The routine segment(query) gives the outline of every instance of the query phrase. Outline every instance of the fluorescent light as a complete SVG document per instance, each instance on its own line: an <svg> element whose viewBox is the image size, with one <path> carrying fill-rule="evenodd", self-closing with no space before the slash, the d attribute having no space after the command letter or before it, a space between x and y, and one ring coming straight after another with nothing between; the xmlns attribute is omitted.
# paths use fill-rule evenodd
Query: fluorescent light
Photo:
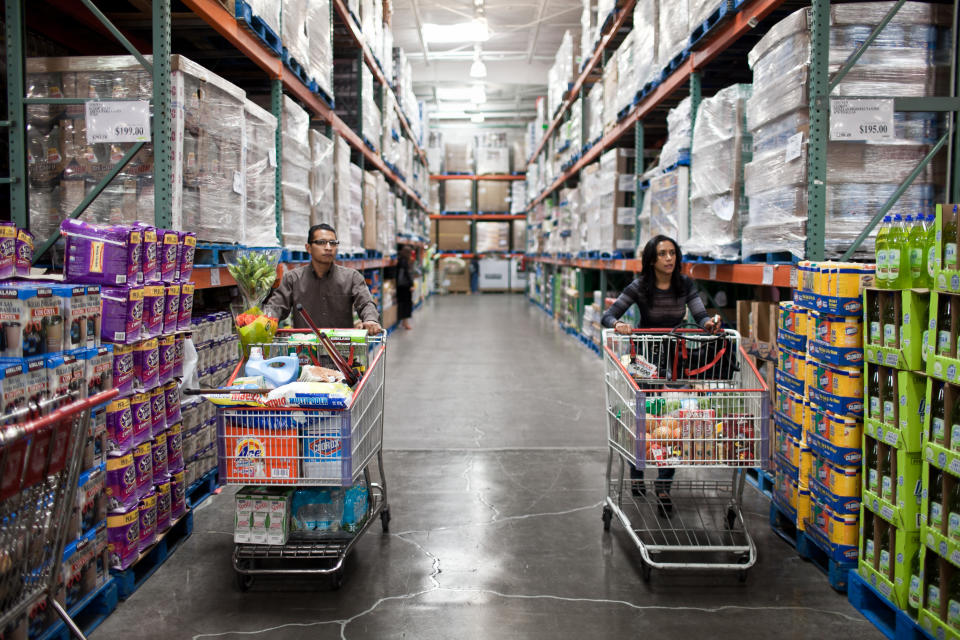
<svg viewBox="0 0 960 640"><path fill-rule="evenodd" d="M485 64L477 57L473 62L470 69L470 76L473 78L485 78L487 74L487 70Z"/></svg>
<svg viewBox="0 0 960 640"><path fill-rule="evenodd" d="M486 19L479 18L468 22L449 25L441 25L429 23L423 25L422 31L424 39L430 43L461 43L466 41L471 42L482 42L488 40L490 35Z"/></svg>
<svg viewBox="0 0 960 640"><path fill-rule="evenodd" d="M479 124L484 122L484 115L481 113L476 113L472 115L470 119L472 124L473 123Z"/></svg>
<svg viewBox="0 0 960 640"><path fill-rule="evenodd" d="M474 85L470 95L470 102L476 105L482 104L486 102L486 96L484 87L481 83L477 85Z"/></svg>

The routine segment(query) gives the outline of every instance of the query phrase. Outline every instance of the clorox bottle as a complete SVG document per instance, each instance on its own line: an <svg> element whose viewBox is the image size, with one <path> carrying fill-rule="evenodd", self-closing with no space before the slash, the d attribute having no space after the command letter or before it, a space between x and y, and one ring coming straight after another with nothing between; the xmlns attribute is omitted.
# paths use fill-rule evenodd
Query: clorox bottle
<svg viewBox="0 0 960 640"><path fill-rule="evenodd" d="M251 347L250 357L245 365L244 372L245 376L261 376L274 388L288 384L296 380L299 373L299 360L297 356L281 356L268 359L263 358L262 347Z"/></svg>

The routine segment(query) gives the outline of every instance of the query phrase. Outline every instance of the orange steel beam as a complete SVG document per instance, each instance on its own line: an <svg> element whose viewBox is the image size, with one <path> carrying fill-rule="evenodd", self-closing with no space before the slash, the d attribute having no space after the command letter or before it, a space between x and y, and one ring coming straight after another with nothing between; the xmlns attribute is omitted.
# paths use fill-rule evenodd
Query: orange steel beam
<svg viewBox="0 0 960 640"><path fill-rule="evenodd" d="M429 218L432 220L475 220L484 221L482 220L495 221L525 220L526 215L520 214L462 214L458 215L454 214L430 214Z"/></svg>
<svg viewBox="0 0 960 640"><path fill-rule="evenodd" d="M482 175L478 175L432 174L429 179L437 181L457 180L512 181L521 181L526 179L525 175L498 174Z"/></svg>
<svg viewBox="0 0 960 640"><path fill-rule="evenodd" d="M256 37L241 26L233 16L214 0L183 0L184 4L243 53L259 67L267 73L269 77L275 79L281 77L282 61Z"/></svg>

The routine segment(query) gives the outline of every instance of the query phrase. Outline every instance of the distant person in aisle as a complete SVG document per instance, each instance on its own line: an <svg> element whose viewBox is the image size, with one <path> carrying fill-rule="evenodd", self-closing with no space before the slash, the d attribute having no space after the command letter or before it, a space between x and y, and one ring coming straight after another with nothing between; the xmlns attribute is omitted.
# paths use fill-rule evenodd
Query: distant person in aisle
<svg viewBox="0 0 960 640"><path fill-rule="evenodd" d="M624 335L631 334L634 328L618 319L635 303L639 309L639 319L637 328L646 329L663 328L672 329L684 322L688 308L698 326L709 332L719 332L723 330L719 316L709 317L692 279L682 274L682 252L676 240L659 234L646 243L642 255L640 276L631 283L604 314L601 321L602 325ZM654 485L661 510L667 514L673 510L669 494L676 468L659 467L657 480ZM643 471L631 467L630 474L632 480L643 480ZM633 495L641 495L646 489L640 484L633 487Z"/></svg>
<svg viewBox="0 0 960 640"><path fill-rule="evenodd" d="M399 249L396 284L397 290L398 318L403 329L409 330L413 328L410 322L413 310L412 293L413 285L418 273L413 250L409 245L404 245Z"/></svg>
<svg viewBox="0 0 960 640"><path fill-rule="evenodd" d="M361 273L354 269L336 264L335 260L339 243L335 229L327 224L319 224L311 227L308 233L306 248L311 257L310 263L285 273L278 288L273 291L265 305L265 313L281 321L293 312L292 323L295 328L310 328L295 310L297 304L301 304L319 328L354 328L353 311L357 312L363 327L371 334L378 334L383 331L376 305Z"/></svg>

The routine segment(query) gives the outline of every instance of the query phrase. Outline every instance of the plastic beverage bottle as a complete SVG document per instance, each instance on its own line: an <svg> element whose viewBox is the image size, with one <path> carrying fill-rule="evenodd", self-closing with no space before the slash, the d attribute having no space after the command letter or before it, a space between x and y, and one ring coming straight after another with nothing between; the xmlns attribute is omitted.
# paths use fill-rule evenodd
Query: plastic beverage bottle
<svg viewBox="0 0 960 640"><path fill-rule="evenodd" d="M880 315L880 294L870 293L869 295L871 299L868 309L869 329L869 339L871 344L878 346L882 346L883 342L883 330Z"/></svg>
<svg viewBox="0 0 960 640"><path fill-rule="evenodd" d="M896 410L897 391L896 387L895 370L888 367L886 370L885 388L882 392L883 406L883 419L884 423L892 427L897 427Z"/></svg>
<svg viewBox="0 0 960 640"><path fill-rule="evenodd" d="M882 317L884 336L884 346L888 348L898 348L899 344L898 337L898 326L894 294L885 294L885 299L882 313Z"/></svg>
<svg viewBox="0 0 960 640"><path fill-rule="evenodd" d="M941 599L940 588L940 558L932 554L928 554L927 571L927 587L926 608L934 613L939 617Z"/></svg>
<svg viewBox="0 0 960 640"><path fill-rule="evenodd" d="M956 400L951 413L950 448L955 451L960 451L960 400Z"/></svg>
<svg viewBox="0 0 960 640"><path fill-rule="evenodd" d="M944 387L941 383L933 400L931 426L930 440L936 444L941 445L945 442L945 406Z"/></svg>
<svg viewBox="0 0 960 640"><path fill-rule="evenodd" d="M960 630L960 572L954 571L951 579L948 585L948 594L947 623L955 630Z"/></svg>
<svg viewBox="0 0 960 640"><path fill-rule="evenodd" d="M922 584L920 576L920 550L919 546L912 556L909 565L909 576L910 574L908 593L907 612L913 619L917 619L920 608L922 604Z"/></svg>
<svg viewBox="0 0 960 640"><path fill-rule="evenodd" d="M926 266L927 266L928 282L931 286L934 280L938 263L937 242L936 237L935 220L936 218L934 214L927 214L926 218L925 241L927 256Z"/></svg>
<svg viewBox="0 0 960 640"><path fill-rule="evenodd" d="M951 490L949 494L949 498L947 502L949 511L947 519L947 536L954 539L960 539L960 482L953 481Z"/></svg>
<svg viewBox="0 0 960 640"><path fill-rule="evenodd" d="M935 530L942 531L943 517L943 502L942 471L931 466L930 471L929 502L930 507L929 516L929 526Z"/></svg>
<svg viewBox="0 0 960 640"><path fill-rule="evenodd" d="M873 420L882 421L882 407L880 395L880 380L879 367L874 365L870 367L870 375L868 381L868 392L869 412L868 417Z"/></svg>
<svg viewBox="0 0 960 640"><path fill-rule="evenodd" d="M870 438L871 443L867 451L867 455L866 466L868 474L868 489L872 492L876 493L879 485L879 477L878 466L879 462L878 449L878 441Z"/></svg>
<svg viewBox="0 0 960 640"><path fill-rule="evenodd" d="M891 446L885 446L886 450L882 460L884 465L881 478L882 497L889 502L895 503L895 489L897 473L896 466L896 449Z"/></svg>
<svg viewBox="0 0 960 640"><path fill-rule="evenodd" d="M864 510L864 524L863 528L864 544L863 542L864 556L863 560L867 564L873 566L876 548L874 538L874 518L872 512Z"/></svg>
<svg viewBox="0 0 960 640"><path fill-rule="evenodd" d="M918 213L914 218L909 230L910 264L910 273L911 279L910 288L929 288L931 281L927 273L926 228L926 219L924 215Z"/></svg>
<svg viewBox="0 0 960 640"><path fill-rule="evenodd" d="M900 289L904 288L905 273L909 273L909 263L904 270L904 257L909 255L909 249L905 246L907 233L904 227L903 218L897 213L893 218L887 238L887 275L888 289Z"/></svg>
<svg viewBox="0 0 960 640"><path fill-rule="evenodd" d="M952 296L948 295L942 295L940 299L937 323L938 328L937 343L937 354L941 356L951 356L953 346L951 336L952 308Z"/></svg>
<svg viewBox="0 0 960 640"><path fill-rule="evenodd" d="M891 564L890 560L891 556L891 537L889 524L884 522L882 528L877 544L878 553L879 557L878 570L882 575L892 578L890 575Z"/></svg>
<svg viewBox="0 0 960 640"><path fill-rule="evenodd" d="M888 283L889 276L887 255L888 239L892 217L888 215L883 218L881 225L878 230L875 242L876 260L876 279L879 288L889 288Z"/></svg>
<svg viewBox="0 0 960 640"><path fill-rule="evenodd" d="M942 268L945 270L957 270L957 254L958 208L954 205L953 212L944 215L942 226L942 239L944 248Z"/></svg>

